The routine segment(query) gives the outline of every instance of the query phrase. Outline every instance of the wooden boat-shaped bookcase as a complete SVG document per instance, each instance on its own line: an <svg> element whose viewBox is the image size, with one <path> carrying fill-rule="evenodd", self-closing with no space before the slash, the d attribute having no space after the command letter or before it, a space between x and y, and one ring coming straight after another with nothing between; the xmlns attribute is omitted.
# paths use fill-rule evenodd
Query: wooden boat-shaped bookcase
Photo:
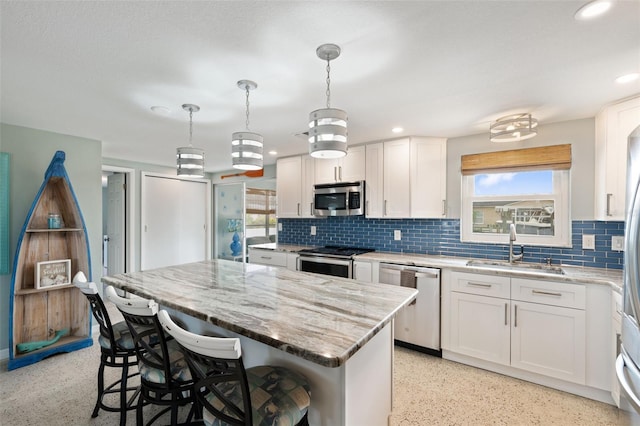
<svg viewBox="0 0 640 426"><path fill-rule="evenodd" d="M31 207L21 231L14 261L11 288L9 342L10 356L8 366L10 370L37 362L53 354L72 351L92 345L90 308L86 297L72 284L59 283L38 288L35 275L38 262L62 260L70 260L70 270L63 274L69 279L57 279L63 282L70 281L79 270L91 279L91 268L89 244L84 220L64 166L65 153L57 150L45 174L44 180ZM60 215L60 228L54 229L49 228L49 213ZM36 342L51 342L63 329L65 334L52 344L33 350L33 346L39 346ZM25 352L25 346L30 346L29 350Z"/></svg>

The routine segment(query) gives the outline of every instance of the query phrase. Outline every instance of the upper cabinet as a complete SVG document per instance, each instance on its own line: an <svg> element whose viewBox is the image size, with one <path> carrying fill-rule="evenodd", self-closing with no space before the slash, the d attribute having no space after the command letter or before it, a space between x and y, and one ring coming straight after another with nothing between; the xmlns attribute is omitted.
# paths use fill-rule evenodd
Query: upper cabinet
<svg viewBox="0 0 640 426"><path fill-rule="evenodd" d="M640 96L607 106L596 116L595 129L595 217L599 220L624 220L627 150L628 136L640 123Z"/></svg>
<svg viewBox="0 0 640 426"><path fill-rule="evenodd" d="M277 160L277 181L276 185L277 193L277 212L279 218L306 218L313 217L313 190L315 171L314 159L308 155L302 156L290 157Z"/></svg>
<svg viewBox="0 0 640 426"><path fill-rule="evenodd" d="M440 218L446 215L446 138L412 137L366 145L366 181L367 189L366 198L366 217L377 218Z"/></svg>
<svg viewBox="0 0 640 426"><path fill-rule="evenodd" d="M341 182L351 182L360 181L365 179L365 146L348 147L347 156L337 159L315 159L315 184L319 184Z"/></svg>

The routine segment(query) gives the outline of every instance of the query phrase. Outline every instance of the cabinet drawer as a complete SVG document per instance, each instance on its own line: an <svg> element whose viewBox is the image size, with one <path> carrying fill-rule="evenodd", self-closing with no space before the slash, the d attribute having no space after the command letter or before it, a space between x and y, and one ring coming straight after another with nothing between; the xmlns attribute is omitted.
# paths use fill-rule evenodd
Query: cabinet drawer
<svg viewBox="0 0 640 426"><path fill-rule="evenodd" d="M584 285L543 281L519 278L512 278L511 296L512 300L526 301L536 303L580 309L585 309L585 305L586 293Z"/></svg>
<svg viewBox="0 0 640 426"><path fill-rule="evenodd" d="M510 298L510 278L505 276L489 275L467 273L455 271L451 273L451 290L459 292L502 298Z"/></svg>
<svg viewBox="0 0 640 426"><path fill-rule="evenodd" d="M253 249L249 249L249 262L251 263L267 265L274 266L282 266L287 267L287 252L278 252L269 250Z"/></svg>

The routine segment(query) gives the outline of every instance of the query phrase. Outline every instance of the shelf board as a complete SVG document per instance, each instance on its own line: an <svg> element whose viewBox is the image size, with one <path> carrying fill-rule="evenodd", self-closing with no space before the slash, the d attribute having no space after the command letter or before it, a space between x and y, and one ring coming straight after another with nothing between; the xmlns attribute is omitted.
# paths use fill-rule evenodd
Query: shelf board
<svg viewBox="0 0 640 426"><path fill-rule="evenodd" d="M58 341L51 345L30 352L24 353L17 353L17 345L14 349L15 357L17 359L21 357L31 356L40 352L49 351L58 347L64 346L81 340L87 339L90 336L71 336L67 335L60 338Z"/></svg>
<svg viewBox="0 0 640 426"><path fill-rule="evenodd" d="M83 231L83 229L81 228L30 228L32 229L27 229L26 232L31 233L52 232L72 232Z"/></svg>
<svg viewBox="0 0 640 426"><path fill-rule="evenodd" d="M70 288L74 288L76 287L72 284L68 284L64 285L52 286L48 287L39 289L34 288L30 289L24 289L16 290L15 295L24 295L37 293L68 289Z"/></svg>

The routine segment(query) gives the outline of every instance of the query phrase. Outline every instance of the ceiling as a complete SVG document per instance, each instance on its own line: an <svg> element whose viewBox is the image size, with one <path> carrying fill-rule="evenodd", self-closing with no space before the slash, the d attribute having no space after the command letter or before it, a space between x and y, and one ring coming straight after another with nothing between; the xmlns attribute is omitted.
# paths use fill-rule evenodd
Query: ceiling
<svg viewBox="0 0 640 426"><path fill-rule="evenodd" d="M175 147L189 144L189 116L180 105L193 102L202 108L193 117L193 145L205 149L207 172L231 170L230 133L245 130L245 93L235 85L239 79L251 79L259 85L250 95L250 129L265 136L265 165L276 162L266 151L276 150L279 157L307 152L307 142L299 134L307 129L308 113L326 106L326 64L315 55L318 45L335 42L343 49L340 57L331 62L331 107L345 109L349 115L349 145L397 137L390 128L403 126L403 135L454 137L488 132L489 122L515 112L530 112L543 124L594 116L603 105L640 92L640 80L622 86L613 80L623 74L640 71L640 1L617 1L608 13L593 21L575 21L574 14L586 1L559 0L555 1L231 1L0 1L1 29L1 122L100 140L104 157L171 166L175 164ZM164 106L171 110L166 116L151 112L150 106Z"/></svg>

